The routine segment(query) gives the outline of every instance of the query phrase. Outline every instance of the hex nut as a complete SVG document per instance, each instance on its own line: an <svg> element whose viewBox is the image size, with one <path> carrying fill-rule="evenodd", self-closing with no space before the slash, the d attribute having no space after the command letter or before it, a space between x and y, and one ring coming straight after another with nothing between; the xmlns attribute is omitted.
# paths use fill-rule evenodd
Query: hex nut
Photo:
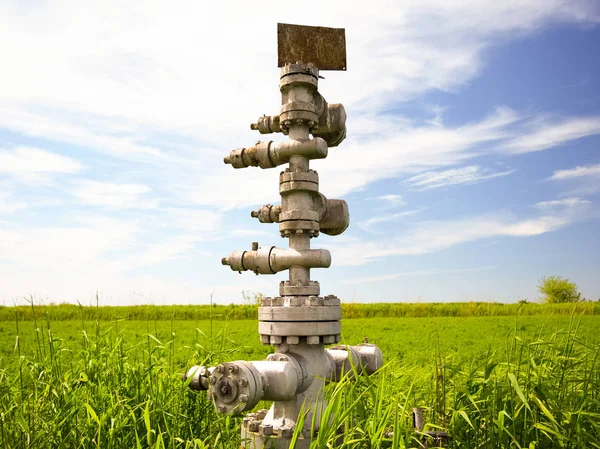
<svg viewBox="0 0 600 449"><path fill-rule="evenodd" d="M264 419L268 412L268 410L266 409L261 409L257 411L257 416L260 420Z"/></svg>
<svg viewBox="0 0 600 449"><path fill-rule="evenodd" d="M306 340L308 345L318 345L320 342L320 337L318 336L307 336Z"/></svg>
<svg viewBox="0 0 600 449"><path fill-rule="evenodd" d="M248 426L248 430L252 432L258 432L259 428L259 421L253 420L249 422Z"/></svg>
<svg viewBox="0 0 600 449"><path fill-rule="evenodd" d="M324 336L323 339L323 343L326 344L334 344L335 342L335 336L331 335L327 336Z"/></svg>
<svg viewBox="0 0 600 449"><path fill-rule="evenodd" d="M244 387L248 385L248 381L247 378L243 377L241 378L240 378L239 382L240 386Z"/></svg>
<svg viewBox="0 0 600 449"><path fill-rule="evenodd" d="M248 395L244 394L240 394L239 396L239 400L242 402L247 402L248 400Z"/></svg>
<svg viewBox="0 0 600 449"><path fill-rule="evenodd" d="M259 433L263 435L268 436L273 434L273 426L270 424L259 425Z"/></svg>
<svg viewBox="0 0 600 449"><path fill-rule="evenodd" d="M293 297L289 297L288 302L290 307L297 307L303 305L304 299L300 297L295 296Z"/></svg>
<svg viewBox="0 0 600 449"><path fill-rule="evenodd" d="M292 438L293 434L293 429L289 428L284 428L282 429L281 430L281 437L284 438L288 439Z"/></svg>

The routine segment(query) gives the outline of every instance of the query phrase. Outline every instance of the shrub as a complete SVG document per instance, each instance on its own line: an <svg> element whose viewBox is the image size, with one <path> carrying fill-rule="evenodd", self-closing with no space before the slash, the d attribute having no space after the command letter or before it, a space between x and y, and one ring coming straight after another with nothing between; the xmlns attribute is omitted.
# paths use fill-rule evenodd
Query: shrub
<svg viewBox="0 0 600 449"><path fill-rule="evenodd" d="M578 291L578 287L576 283L569 280L569 279L558 276L550 276L548 277L542 277L538 284L538 288L542 296L541 301L548 303L560 303L577 302L581 300L581 295Z"/></svg>

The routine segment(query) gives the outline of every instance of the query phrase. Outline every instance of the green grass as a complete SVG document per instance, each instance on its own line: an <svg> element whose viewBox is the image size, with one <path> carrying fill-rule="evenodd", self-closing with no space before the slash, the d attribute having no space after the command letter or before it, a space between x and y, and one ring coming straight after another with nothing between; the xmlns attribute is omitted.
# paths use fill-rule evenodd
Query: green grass
<svg viewBox="0 0 600 449"><path fill-rule="evenodd" d="M410 422L411 407L424 406L428 428L445 428L452 434L451 447L600 448L600 315L570 315L544 311L542 315L409 318L360 318L343 320L344 342L355 345L366 336L383 350L388 365L376 375L328 385L330 419L314 441L314 447L325 447L340 438L334 433L344 424L342 448L419 447ZM240 359L262 359L273 349L259 344L256 320L204 320L203 310L190 320L160 319L132 320L90 320L95 311L99 319L106 316L102 308L76 308L80 315L58 320L54 308L34 310L27 317L13 307L11 320L0 321L0 448L238 448L240 418L217 416L205 393L191 392L180 379L190 365ZM176 315L174 308L147 307L155 316ZM117 310L112 317L125 315Z"/></svg>
<svg viewBox="0 0 600 449"><path fill-rule="evenodd" d="M20 305L12 307L0 306L0 321L14 321L16 312L21 320L28 320L48 318L54 321L87 320L113 320L117 318L129 320L226 320L257 319L257 308L253 305L183 305L161 306L146 305L140 306L117 306L85 307L69 304L38 305L34 308L29 305ZM489 302L444 303L342 303L343 318L440 317L503 316L528 315L569 315L573 313L589 315L600 315L600 301L590 302L553 304L531 303L520 303L508 304Z"/></svg>

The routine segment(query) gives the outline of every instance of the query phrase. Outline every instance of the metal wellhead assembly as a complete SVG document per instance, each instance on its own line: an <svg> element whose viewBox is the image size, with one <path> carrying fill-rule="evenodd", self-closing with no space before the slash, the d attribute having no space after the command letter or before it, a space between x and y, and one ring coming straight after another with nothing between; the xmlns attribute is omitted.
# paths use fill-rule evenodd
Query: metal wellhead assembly
<svg viewBox="0 0 600 449"><path fill-rule="evenodd" d="M354 367L369 374L380 368L383 362L382 354L377 346L365 343L354 346L336 346L326 349L325 345L339 343L341 330L341 301L334 295L322 296L319 283L310 279L310 268L329 268L332 256L326 249L311 249L311 240L320 234L339 235L349 226L348 206L344 200L328 199L319 192L319 175L309 167L310 160L327 158L328 148L338 146L346 136L346 114L342 104L329 104L318 91L319 70L346 70L345 33L343 29L278 24L278 49L282 103L279 115L261 117L250 127L262 134L282 133L290 138L284 142L259 142L254 146L233 150L223 161L237 169L253 166L268 169L288 164L279 177L280 205L265 205L250 214L262 223L278 223L281 237L289 239L289 249L260 245L254 241L250 250L233 252L221 262L235 271L251 271L257 274L272 274L285 270L289 270L289 280L280 282L279 297L264 298L258 310L259 332L262 343L274 346L277 351L261 361L238 361L223 363L213 367L193 366L187 374L192 389L207 390L219 414L239 414L252 409L262 400L273 401L272 408L245 415L242 427L242 448L288 448L295 431L298 435L295 448L308 448L312 437L319 430L320 416L326 405L323 392L324 382L337 381ZM306 414L301 430L296 428L300 413Z"/></svg>

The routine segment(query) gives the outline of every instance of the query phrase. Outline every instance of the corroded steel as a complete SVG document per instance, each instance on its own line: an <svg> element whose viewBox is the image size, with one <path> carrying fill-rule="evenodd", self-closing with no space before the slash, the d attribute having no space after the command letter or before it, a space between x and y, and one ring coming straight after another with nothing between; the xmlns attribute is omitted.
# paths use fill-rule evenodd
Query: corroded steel
<svg viewBox="0 0 600 449"><path fill-rule="evenodd" d="M277 28L278 36L278 67L283 67L287 63L299 61L311 62L321 70L346 70L346 50L345 29L285 24L279 23Z"/></svg>

